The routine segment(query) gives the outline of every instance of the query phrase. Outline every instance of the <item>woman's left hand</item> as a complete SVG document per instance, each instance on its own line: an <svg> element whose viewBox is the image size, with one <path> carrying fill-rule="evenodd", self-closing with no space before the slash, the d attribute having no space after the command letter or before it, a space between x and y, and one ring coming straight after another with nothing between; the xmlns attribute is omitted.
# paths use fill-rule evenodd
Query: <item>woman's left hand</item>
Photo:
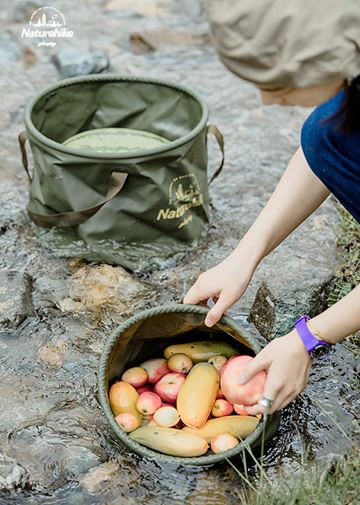
<svg viewBox="0 0 360 505"><path fill-rule="evenodd" d="M269 415L283 408L296 398L304 389L308 381L312 360L295 330L294 330L287 335L275 339L268 344L245 368L239 379L239 383L244 384L251 378L263 369L267 372L267 377L263 396L273 400L272 407L268 410L260 404L261 398L257 404L253 406L245 407L250 415L262 414L267 410Z"/></svg>

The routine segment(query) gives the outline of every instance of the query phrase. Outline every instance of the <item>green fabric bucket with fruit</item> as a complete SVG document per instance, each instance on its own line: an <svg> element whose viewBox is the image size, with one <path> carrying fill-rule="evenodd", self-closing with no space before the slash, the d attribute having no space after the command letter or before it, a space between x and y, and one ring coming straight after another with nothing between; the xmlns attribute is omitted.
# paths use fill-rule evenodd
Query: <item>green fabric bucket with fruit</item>
<svg viewBox="0 0 360 505"><path fill-rule="evenodd" d="M204 410L200 403L208 401L213 406L218 393L220 377L214 357L221 355L228 359L238 355L254 356L262 349L259 340L246 330L240 327L234 319L225 316L211 329L205 326L204 321L208 308L200 306L179 304L171 304L142 311L118 326L106 343L100 359L98 379L99 401L111 428L121 442L134 452L146 458L175 464L207 466L219 462L260 446L263 439L267 440L276 432L279 422L279 414L264 419L235 413L222 417L211 417L211 409L205 412L205 418L201 420ZM153 393L152 397L159 395L164 403L171 403L163 413L173 413L176 408L181 419L174 425L167 427L157 424L160 414L156 411L153 419L139 412L139 388L144 388ZM223 452L213 453L209 446L212 437L225 432L239 439L237 445ZM172 395L174 390L167 387L167 373L175 374L181 382L175 399ZM168 360L175 353L177 357L181 354L191 358L191 366L175 369L176 359ZM170 369L165 372L149 368L149 360L162 360ZM140 373L147 375L125 380L123 373L134 367L140 367ZM119 413L125 414L136 423L127 430L119 420ZM199 418L197 409L203 409Z"/></svg>

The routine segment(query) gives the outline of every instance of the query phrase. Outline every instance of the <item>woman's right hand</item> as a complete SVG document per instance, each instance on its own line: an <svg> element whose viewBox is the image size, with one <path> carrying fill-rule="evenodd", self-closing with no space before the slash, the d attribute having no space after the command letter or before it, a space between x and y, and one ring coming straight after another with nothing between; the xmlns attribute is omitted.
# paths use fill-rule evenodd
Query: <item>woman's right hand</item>
<svg viewBox="0 0 360 505"><path fill-rule="evenodd" d="M300 147L291 160L277 187L266 205L237 247L226 259L213 268L200 275L198 279L185 296L184 303L194 304L205 303L212 297L215 304L208 313L205 322L206 326L213 326L221 317L226 310L240 298L246 289L259 262L280 243L329 196L329 191L310 169Z"/></svg>
<svg viewBox="0 0 360 505"><path fill-rule="evenodd" d="M220 263L214 267L200 275L197 280L184 297L184 303L189 304L205 304L211 297L215 303L208 313L205 320L205 324L210 327L220 320L222 316L242 295L245 291L251 279L256 265L250 267L249 261L242 258L242 254L235 249L231 254Z"/></svg>

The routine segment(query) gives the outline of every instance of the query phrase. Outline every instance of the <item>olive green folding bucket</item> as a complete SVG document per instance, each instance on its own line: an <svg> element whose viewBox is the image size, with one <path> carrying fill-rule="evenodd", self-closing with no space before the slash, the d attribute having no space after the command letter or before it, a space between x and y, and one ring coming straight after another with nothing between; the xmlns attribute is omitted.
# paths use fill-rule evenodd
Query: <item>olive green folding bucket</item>
<svg viewBox="0 0 360 505"><path fill-rule="evenodd" d="M277 430L280 417L279 412L265 420L261 419L254 432L244 439L235 447L225 452L215 454L210 451L203 456L193 457L178 457L166 455L141 445L129 437L118 425L111 410L108 394L111 385L121 378L122 373L128 368L137 365L150 358L158 358L163 356L163 350L170 344L209 340L223 341L231 343L239 348L239 354L255 355L260 351L261 345L253 335L243 328L232 318L225 316L211 329L205 326L204 321L208 309L202 306L179 304L171 304L142 311L118 326L106 342L100 360L98 374L98 394L100 403L109 424L119 441L137 454L146 458L163 462L185 465L196 465L205 466L220 462L227 458L231 458L261 446L262 440L267 440L273 436Z"/></svg>
<svg viewBox="0 0 360 505"><path fill-rule="evenodd" d="M30 180L29 215L37 226L36 230L43 242L61 255L81 257L118 264L133 269L179 254L206 234L209 217L209 205L207 163L207 133L213 133L223 154L223 138L216 126L207 124L208 114L206 105L201 97L184 86L156 79L103 74L84 76L61 81L35 96L26 107L25 116L26 131L19 135L23 164ZM103 133L124 132L123 150L109 152L100 143L106 141L105 136L96 138L97 130ZM33 170L29 170L25 143L29 139L33 160ZM213 178L219 174L223 165L223 155L221 165L215 172ZM84 140L84 135L91 135Z"/></svg>

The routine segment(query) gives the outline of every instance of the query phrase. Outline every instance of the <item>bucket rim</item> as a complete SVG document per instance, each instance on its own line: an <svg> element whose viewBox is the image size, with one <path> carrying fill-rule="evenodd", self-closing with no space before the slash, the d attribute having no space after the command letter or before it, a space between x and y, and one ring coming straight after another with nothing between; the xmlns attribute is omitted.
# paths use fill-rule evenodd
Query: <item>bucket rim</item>
<svg viewBox="0 0 360 505"><path fill-rule="evenodd" d="M205 100L196 92L186 86L168 80L142 76L130 76L112 73L106 74L90 74L61 80L44 89L35 95L28 103L25 108L25 125L28 132L29 136L40 144L64 153L80 157L114 160L147 157L167 152L188 142L194 138L205 128L208 118L208 109ZM150 84L156 84L184 92L199 103L201 108L201 118L195 127L185 135L167 143L167 145L144 150L135 150L130 153L101 153L68 147L47 137L36 128L32 120L31 115L34 107L39 100L48 94L59 89L78 84L97 81L110 82L128 82Z"/></svg>
<svg viewBox="0 0 360 505"><path fill-rule="evenodd" d="M136 454L151 460L185 466L209 466L223 461L227 458L231 458L238 455L252 444L257 441L271 422L271 418L267 423L263 417L260 420L253 433L240 442L237 446L225 452L194 457L182 457L166 455L146 447L134 441L124 432L120 428L115 419L110 406L106 389L105 379L107 362L112 349L121 333L140 321L157 315L175 312L187 312L201 314L205 316L210 308L197 305L183 304L168 304L143 310L128 319L119 325L117 327L106 340L105 345L101 354L98 369L98 397L100 405L110 426L117 437L126 447L131 449ZM233 329L240 332L244 339L248 340L250 333L229 316L224 315L219 322L229 326ZM260 350L260 346L256 342L251 344L253 349L257 354ZM266 431L264 435L266 438Z"/></svg>

